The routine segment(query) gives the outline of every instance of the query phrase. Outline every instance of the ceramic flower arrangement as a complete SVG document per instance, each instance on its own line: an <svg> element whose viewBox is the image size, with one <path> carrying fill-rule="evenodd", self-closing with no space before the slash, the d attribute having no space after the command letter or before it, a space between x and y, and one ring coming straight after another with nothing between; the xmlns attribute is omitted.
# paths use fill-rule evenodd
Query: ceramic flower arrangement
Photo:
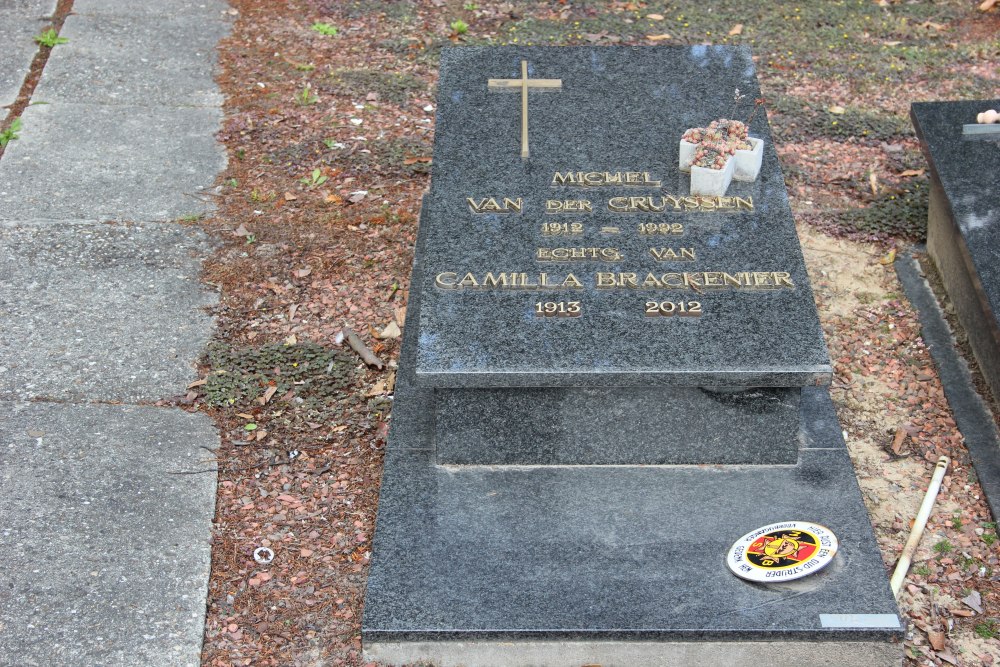
<svg viewBox="0 0 1000 667"><path fill-rule="evenodd" d="M754 110L747 122L726 118L713 120L707 128L690 128L681 136L679 152L679 170L691 173L691 194L715 196L723 196L732 180L752 182L758 177L762 161L763 143L761 139L749 136L749 126L764 101L757 98ZM733 107L744 97L736 89Z"/></svg>

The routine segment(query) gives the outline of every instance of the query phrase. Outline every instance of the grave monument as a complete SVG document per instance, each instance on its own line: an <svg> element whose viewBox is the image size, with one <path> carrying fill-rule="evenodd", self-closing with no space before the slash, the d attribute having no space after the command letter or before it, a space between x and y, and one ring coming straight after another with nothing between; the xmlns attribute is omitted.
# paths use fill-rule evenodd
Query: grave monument
<svg viewBox="0 0 1000 667"><path fill-rule="evenodd" d="M997 172L1000 167L1000 125L990 124L976 125L976 117L987 109L1000 108L1000 99L994 100L913 103L911 117L930 169L931 185L929 206L927 247L963 326L981 371L989 384L995 400L1000 401L1000 258L1000 191L996 188Z"/></svg>
<svg viewBox="0 0 1000 667"><path fill-rule="evenodd" d="M395 665L426 661L439 665L725 665L782 659L798 665L892 665L901 663L903 628L827 390L831 369L765 115L756 115L749 135L763 141L763 165L755 182L734 181L721 196L690 195L690 176L677 168L681 134L730 114L736 88L752 101L760 96L750 52L741 47L461 48L442 53L432 185L423 202L361 635L368 658Z"/></svg>

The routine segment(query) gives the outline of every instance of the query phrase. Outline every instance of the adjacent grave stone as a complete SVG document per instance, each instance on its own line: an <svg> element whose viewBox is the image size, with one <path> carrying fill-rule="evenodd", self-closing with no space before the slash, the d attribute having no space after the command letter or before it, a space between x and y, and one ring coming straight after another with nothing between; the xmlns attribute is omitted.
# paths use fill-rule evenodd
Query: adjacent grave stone
<svg viewBox="0 0 1000 667"><path fill-rule="evenodd" d="M750 134L765 141L763 171L754 183L734 183L724 197L690 196L690 177L678 171L678 141L684 130L728 114L736 88L752 100L760 95L748 49L698 46L687 48L463 48L443 52L432 187L424 198L363 623L363 642L369 658L397 664L428 660L441 665L726 664L792 654L797 664L884 665L900 663L902 627L827 391L831 371L766 118L757 116ZM803 569L790 566L764 585L740 580L729 571L725 556L736 540L758 527L799 519L825 526L840 539L840 551L821 572L799 582L781 581Z"/></svg>
<svg viewBox="0 0 1000 667"><path fill-rule="evenodd" d="M991 108L1000 108L1000 100L914 103L911 107L911 116L930 168L931 184L928 224L928 251L939 272L968 338L980 368L990 385L994 397L1000 400L1000 327L997 322L1000 311L1000 193L996 186L996 175L1000 167L1000 133L964 135L962 125L975 123L977 114Z"/></svg>

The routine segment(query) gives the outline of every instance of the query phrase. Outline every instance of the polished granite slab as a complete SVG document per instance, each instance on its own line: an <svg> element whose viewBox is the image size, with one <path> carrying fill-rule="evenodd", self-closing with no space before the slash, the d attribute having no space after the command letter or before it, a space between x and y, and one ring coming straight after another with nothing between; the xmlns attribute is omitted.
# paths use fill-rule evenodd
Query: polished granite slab
<svg viewBox="0 0 1000 667"><path fill-rule="evenodd" d="M689 387L567 388L436 389L431 399L435 416L435 459L438 464L514 465L733 464L795 464L800 446L799 418L800 388L759 388L740 391L726 391Z"/></svg>
<svg viewBox="0 0 1000 667"><path fill-rule="evenodd" d="M387 451L363 624L363 642L368 650L432 643L431 658L448 653L450 642L591 641L695 642L707 651L717 642L739 641L780 642L823 641L865 642L901 656L902 626L831 402L824 388L803 389L803 441L797 466L435 466L432 435L417 422L393 419L393 448ZM799 582L776 585L751 584L732 575L723 561L727 549L738 537L759 525L807 517L832 529L841 541L841 550L827 569ZM395 400L419 411L430 408L431 390L400 386ZM828 615L880 619L878 627L831 627ZM508 664L525 664L511 652Z"/></svg>
<svg viewBox="0 0 1000 667"><path fill-rule="evenodd" d="M750 133L765 140L762 172L756 183L732 183L725 198L690 198L690 177L678 170L678 143L683 131L732 112L734 89L747 96L736 115L747 118L759 93L750 51L742 47L676 47L460 48L442 52L432 186L424 202L424 237L417 251L426 268L423 280L412 285L426 306L420 314L415 373L418 385L440 387L669 386L779 387L828 384L831 372L766 115L758 113ZM521 158L521 94L489 91L489 78L518 78L523 59L531 79L559 78L559 89L528 91L530 158ZM539 317L547 303L577 304L578 317ZM603 185L580 185L596 177Z"/></svg>
<svg viewBox="0 0 1000 667"><path fill-rule="evenodd" d="M978 113L991 108L1000 109L1000 99L976 101L914 103L911 108L911 116L931 173L931 189L928 223L928 251L935 263L968 337L981 370L991 386L994 397L1000 397L1000 327L997 322L1000 311L1000 192L996 185L996 174L1000 166L1000 135L963 136L961 125L974 122Z"/></svg>
<svg viewBox="0 0 1000 667"><path fill-rule="evenodd" d="M885 666L901 664L903 628L829 395L824 387L803 388L798 407L798 462L784 465L441 465L437 445L439 419L476 421L490 403L468 404L456 414L441 415L440 390L416 386L412 371L419 328L410 326L404 335L362 623L362 640L367 658L396 666L422 661L441 666L536 665L567 667L596 662L606 666L718 665L735 658L761 662L778 653L794 652L797 665ZM798 582L768 585L745 582L729 572L723 559L729 546L748 530L777 521L804 518L823 524L835 532L842 548L826 570ZM490 435L482 429L482 442L465 441L468 449L489 451ZM420 297L412 294L408 309L411 318L420 314ZM423 264L417 255L413 279L419 281Z"/></svg>

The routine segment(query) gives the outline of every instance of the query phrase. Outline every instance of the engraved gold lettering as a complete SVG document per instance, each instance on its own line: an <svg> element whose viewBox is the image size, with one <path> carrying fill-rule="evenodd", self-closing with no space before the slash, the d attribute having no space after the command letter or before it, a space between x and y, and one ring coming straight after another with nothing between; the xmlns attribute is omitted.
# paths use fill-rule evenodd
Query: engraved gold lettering
<svg viewBox="0 0 1000 667"><path fill-rule="evenodd" d="M696 259L694 248L680 248L679 252L673 248L649 248L650 254L658 261L692 261Z"/></svg>
<svg viewBox="0 0 1000 667"><path fill-rule="evenodd" d="M438 274L435 279L436 286L443 289L456 289L456 284L457 274L450 272L444 272Z"/></svg>
<svg viewBox="0 0 1000 667"><path fill-rule="evenodd" d="M553 177L551 185L556 186L594 187L603 186L635 186L661 187L661 181L652 179L649 172L630 172L556 172Z"/></svg>
<svg viewBox="0 0 1000 667"><path fill-rule="evenodd" d="M592 259L604 261L620 261L622 257L621 252L616 248L580 247L572 247L568 248L537 248L536 255L536 261L582 261Z"/></svg>
<svg viewBox="0 0 1000 667"><path fill-rule="evenodd" d="M711 197L703 196L700 200L699 208L706 210L713 210L717 208L715 198Z"/></svg>
<svg viewBox="0 0 1000 667"><path fill-rule="evenodd" d="M583 288L584 284L578 280L573 274L569 273L564 280L562 286L564 288L573 288L578 289Z"/></svg>
<svg viewBox="0 0 1000 667"><path fill-rule="evenodd" d="M687 196L689 197L683 197L682 200L686 209L693 209L698 208L698 197Z"/></svg>
<svg viewBox="0 0 1000 667"><path fill-rule="evenodd" d="M677 197L669 195L664 197L665 200L669 200L673 205L674 210L680 210L681 206L680 205L680 199Z"/></svg>
<svg viewBox="0 0 1000 667"><path fill-rule="evenodd" d="M683 277L682 274L674 273L667 273L662 275L660 280L664 287L683 288L687 286ZM678 281L672 283L671 281Z"/></svg>
<svg viewBox="0 0 1000 667"><path fill-rule="evenodd" d="M724 286L739 287L743 284L738 277L725 272L722 272L722 278Z"/></svg>
<svg viewBox="0 0 1000 667"><path fill-rule="evenodd" d="M460 287L478 287L479 285L472 273L468 273L456 284Z"/></svg>
<svg viewBox="0 0 1000 667"><path fill-rule="evenodd" d="M754 206L752 197L743 198L738 196L734 198L737 209L744 208L748 210L754 210Z"/></svg>
<svg viewBox="0 0 1000 667"><path fill-rule="evenodd" d="M466 198L467 203L470 209L474 213L500 213L521 212L522 202L522 198L513 199L505 197L502 205L497 202L495 198L486 198L482 199Z"/></svg>
<svg viewBox="0 0 1000 667"><path fill-rule="evenodd" d="M704 282L703 285L706 288L720 288L724 286L720 272L704 272L703 277Z"/></svg>
<svg viewBox="0 0 1000 667"><path fill-rule="evenodd" d="M741 272L733 274L721 271L706 271L702 272L665 273L658 276L649 272L640 283L636 274L625 272L616 273L606 272L595 273L595 285L601 289L679 289L700 292L706 290L718 290L727 288L738 289L794 289L794 283L789 272Z"/></svg>
<svg viewBox="0 0 1000 667"><path fill-rule="evenodd" d="M592 206L590 201L586 200L546 200L546 213L583 212L592 212Z"/></svg>
<svg viewBox="0 0 1000 667"><path fill-rule="evenodd" d="M642 284L643 289L654 288L660 288L664 287L663 283L659 280L656 277L653 273L648 273L645 279Z"/></svg>
<svg viewBox="0 0 1000 667"><path fill-rule="evenodd" d="M735 208L732 197L727 197L721 196L717 198L717 205L719 209L731 209Z"/></svg>
<svg viewBox="0 0 1000 667"><path fill-rule="evenodd" d="M504 288L508 287L508 274L501 272L496 276L492 273L488 271L483 278L481 287Z"/></svg>
<svg viewBox="0 0 1000 667"><path fill-rule="evenodd" d="M780 286L795 287L788 272L774 272L775 286Z"/></svg>
<svg viewBox="0 0 1000 667"><path fill-rule="evenodd" d="M613 197L608 202L608 209L615 212L625 212L629 211L629 198L625 197Z"/></svg>

